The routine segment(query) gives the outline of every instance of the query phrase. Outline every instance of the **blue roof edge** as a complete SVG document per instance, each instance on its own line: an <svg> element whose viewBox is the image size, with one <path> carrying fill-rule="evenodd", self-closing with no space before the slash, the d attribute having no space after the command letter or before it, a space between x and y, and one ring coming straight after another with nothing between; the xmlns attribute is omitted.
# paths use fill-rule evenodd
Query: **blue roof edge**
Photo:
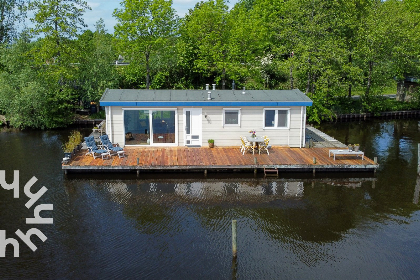
<svg viewBox="0 0 420 280"><path fill-rule="evenodd" d="M186 106L184 107L193 106L205 107L224 106L249 107L252 106L290 106L312 106L313 102L311 101L281 101L277 102L269 101L249 102L241 101L243 102L231 101L182 101L178 102L174 101L158 101L142 102L126 101L128 102L120 101L100 101L100 106L112 106L149 107L171 107Z"/></svg>

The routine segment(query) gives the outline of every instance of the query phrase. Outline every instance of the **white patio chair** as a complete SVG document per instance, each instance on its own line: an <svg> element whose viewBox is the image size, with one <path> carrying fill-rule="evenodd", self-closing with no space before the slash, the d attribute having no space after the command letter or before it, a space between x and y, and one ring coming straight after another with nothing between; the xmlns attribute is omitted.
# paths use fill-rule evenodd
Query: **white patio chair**
<svg viewBox="0 0 420 280"><path fill-rule="evenodd" d="M246 140L246 137L241 137L241 143L242 143L241 147L241 151L243 155L248 151L253 152L254 148L254 147L250 142Z"/></svg>
<svg viewBox="0 0 420 280"><path fill-rule="evenodd" d="M266 151L269 156L269 153L268 148L272 146L269 145L269 141L270 139L266 136L264 136L264 142L259 144L259 154L261 154L261 151Z"/></svg>

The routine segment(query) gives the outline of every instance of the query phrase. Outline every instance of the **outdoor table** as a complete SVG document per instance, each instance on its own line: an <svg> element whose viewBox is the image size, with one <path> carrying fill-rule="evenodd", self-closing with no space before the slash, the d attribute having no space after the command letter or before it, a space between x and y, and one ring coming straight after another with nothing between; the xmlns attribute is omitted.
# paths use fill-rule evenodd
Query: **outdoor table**
<svg viewBox="0 0 420 280"><path fill-rule="evenodd" d="M246 137L247 141L254 143L253 144L253 155L255 151L255 148L258 148L259 143L263 143L264 142L264 138L262 137L254 137L248 136Z"/></svg>
<svg viewBox="0 0 420 280"><path fill-rule="evenodd" d="M329 156L330 158L332 153L334 156L334 161L336 155L361 155L362 157L362 161L364 158L364 152L360 151L353 151L346 149L348 150L329 150Z"/></svg>

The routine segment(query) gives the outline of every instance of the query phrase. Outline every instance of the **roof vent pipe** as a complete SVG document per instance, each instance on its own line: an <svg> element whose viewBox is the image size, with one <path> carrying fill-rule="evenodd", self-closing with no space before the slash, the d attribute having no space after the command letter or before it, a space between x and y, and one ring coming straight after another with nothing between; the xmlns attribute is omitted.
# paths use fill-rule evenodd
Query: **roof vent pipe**
<svg viewBox="0 0 420 280"><path fill-rule="evenodd" d="M245 87L243 87L243 91L242 94L243 94L247 93L245 91Z"/></svg>
<svg viewBox="0 0 420 280"><path fill-rule="evenodd" d="M206 91L210 90L209 89L209 84L206 84Z"/></svg>
<svg viewBox="0 0 420 280"><path fill-rule="evenodd" d="M211 91L208 91L208 95L207 100L211 100L212 99L211 96Z"/></svg>
<svg viewBox="0 0 420 280"><path fill-rule="evenodd" d="M213 90L216 90L216 84L212 84Z"/></svg>

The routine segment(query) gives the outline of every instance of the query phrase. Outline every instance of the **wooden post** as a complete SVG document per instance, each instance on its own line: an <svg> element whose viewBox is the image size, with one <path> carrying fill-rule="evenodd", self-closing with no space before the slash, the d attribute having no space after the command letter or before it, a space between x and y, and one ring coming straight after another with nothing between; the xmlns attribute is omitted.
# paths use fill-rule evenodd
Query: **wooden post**
<svg viewBox="0 0 420 280"><path fill-rule="evenodd" d="M207 169L205 169L204 172L204 176L207 177Z"/></svg>
<svg viewBox="0 0 420 280"><path fill-rule="evenodd" d="M376 165L378 161L377 162L377 157L374 157L374 164ZM376 174L376 167L374 170L374 174Z"/></svg>
<svg viewBox="0 0 420 280"><path fill-rule="evenodd" d="M416 185L413 198L413 202L414 204L418 204L419 200L420 188L420 177L418 176L416 181Z"/></svg>
<svg viewBox="0 0 420 280"><path fill-rule="evenodd" d="M257 159L258 158L254 157L254 164L257 165L258 163L257 164Z"/></svg>
<svg viewBox="0 0 420 280"><path fill-rule="evenodd" d="M237 271L238 261L236 257L232 257L232 278L230 279L235 280L237 279Z"/></svg>
<svg viewBox="0 0 420 280"><path fill-rule="evenodd" d="M417 170L417 174L420 174L420 143L418 143L418 161Z"/></svg>
<svg viewBox="0 0 420 280"><path fill-rule="evenodd" d="M138 169L137 169L137 176L138 178L140 174L140 170Z"/></svg>
<svg viewBox="0 0 420 280"><path fill-rule="evenodd" d="M237 234L237 222L236 220L232 220L232 253L234 258L238 257L237 256L237 244L236 240Z"/></svg>
<svg viewBox="0 0 420 280"><path fill-rule="evenodd" d="M313 164L316 164L316 157L313 157Z"/></svg>

